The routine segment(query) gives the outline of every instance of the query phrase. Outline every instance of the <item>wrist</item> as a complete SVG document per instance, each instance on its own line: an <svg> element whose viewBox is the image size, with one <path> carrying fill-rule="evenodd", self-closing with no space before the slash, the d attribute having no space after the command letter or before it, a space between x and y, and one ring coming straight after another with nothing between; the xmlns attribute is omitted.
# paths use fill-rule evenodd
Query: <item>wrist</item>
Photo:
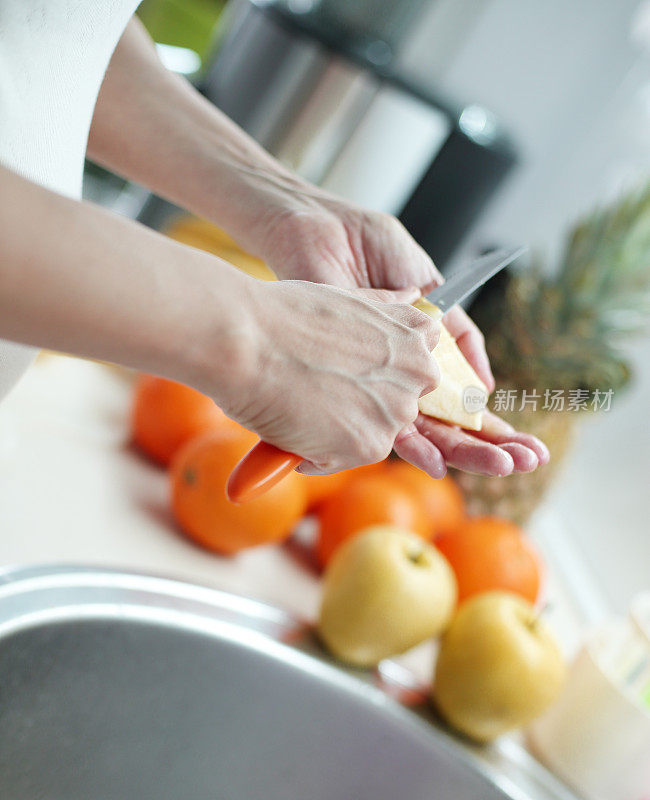
<svg viewBox="0 0 650 800"><path fill-rule="evenodd" d="M259 281L245 275L229 265L209 257L209 272L202 277L192 281L191 298L178 328L170 339L166 355L169 370L175 372L177 379L196 388L212 397L227 414L236 416L236 409L249 394L259 372L262 349L262 337L255 310Z"/></svg>
<svg viewBox="0 0 650 800"><path fill-rule="evenodd" d="M248 147L239 142L235 144L221 141L217 147L213 141L205 143L200 177L187 186L197 193L190 203L185 197L184 205L224 229L246 250L252 254L267 260L276 228L284 226L287 221L321 208L321 203L326 193L302 179L257 146Z"/></svg>

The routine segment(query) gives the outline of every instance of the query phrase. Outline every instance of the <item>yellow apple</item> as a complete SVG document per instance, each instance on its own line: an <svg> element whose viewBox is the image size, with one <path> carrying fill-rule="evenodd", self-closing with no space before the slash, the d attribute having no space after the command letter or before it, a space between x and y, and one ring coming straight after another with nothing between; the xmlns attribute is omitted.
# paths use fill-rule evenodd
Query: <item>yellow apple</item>
<svg viewBox="0 0 650 800"><path fill-rule="evenodd" d="M565 664L558 646L548 626L543 622L534 606L519 596L505 592L490 592L477 595L462 603L442 638L436 666L432 697L435 705L450 725L476 741L489 741L508 730L525 724L545 710L559 694L565 675Z"/></svg>
<svg viewBox="0 0 650 800"><path fill-rule="evenodd" d="M403 652L424 640L440 633L449 621L456 601L456 587L454 574L444 557L431 545L411 532L390 526L374 526L344 543L333 556L325 575L318 629L321 639L332 653L341 660L357 666L374 666L383 658Z"/></svg>

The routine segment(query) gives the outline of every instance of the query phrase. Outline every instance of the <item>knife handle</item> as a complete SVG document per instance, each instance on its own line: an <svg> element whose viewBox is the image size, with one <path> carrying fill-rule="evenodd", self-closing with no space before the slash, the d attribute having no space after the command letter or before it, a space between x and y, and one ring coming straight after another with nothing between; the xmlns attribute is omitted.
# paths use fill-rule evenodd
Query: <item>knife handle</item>
<svg viewBox="0 0 650 800"><path fill-rule="evenodd" d="M273 487L299 465L303 459L299 456L282 450L272 445L260 440L241 460L234 469L229 478L226 489L227 498L232 502L239 504L250 501L260 496Z"/></svg>

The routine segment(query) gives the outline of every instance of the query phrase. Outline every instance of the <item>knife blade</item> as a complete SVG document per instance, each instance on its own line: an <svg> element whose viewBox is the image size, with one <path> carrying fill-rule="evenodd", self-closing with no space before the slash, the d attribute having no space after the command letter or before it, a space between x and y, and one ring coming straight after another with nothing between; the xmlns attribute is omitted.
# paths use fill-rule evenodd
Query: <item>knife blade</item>
<svg viewBox="0 0 650 800"><path fill-rule="evenodd" d="M496 250L478 258L467 268L458 270L447 280L427 295L426 299L440 309L443 314L460 302L481 286L502 269L509 265L526 252L527 248L522 246L517 248Z"/></svg>

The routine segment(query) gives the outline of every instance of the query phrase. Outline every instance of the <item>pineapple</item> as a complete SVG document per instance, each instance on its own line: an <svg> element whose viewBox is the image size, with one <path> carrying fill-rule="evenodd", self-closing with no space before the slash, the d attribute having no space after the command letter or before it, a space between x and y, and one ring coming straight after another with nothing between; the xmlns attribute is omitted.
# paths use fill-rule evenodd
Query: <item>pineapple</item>
<svg viewBox="0 0 650 800"><path fill-rule="evenodd" d="M558 271L549 277L536 264L528 271L501 275L489 283L470 311L486 337L486 344L500 393L493 396L490 406L512 424L545 440L551 452L552 462L531 475L514 475L503 479L457 474L457 479L466 495L470 512L502 514L520 523L525 521L543 495L570 442L574 421L585 414L567 409L570 396L588 398L585 409L596 409L598 402L611 390L614 396L630 381L630 369L619 347L623 337L643 332L650 314L650 185L629 194L608 208L597 210L572 229ZM564 410L543 410L546 390L560 390L564 400ZM495 402L506 389L517 390L515 409L502 411ZM528 403L522 409L522 391L539 398L536 412Z"/></svg>

